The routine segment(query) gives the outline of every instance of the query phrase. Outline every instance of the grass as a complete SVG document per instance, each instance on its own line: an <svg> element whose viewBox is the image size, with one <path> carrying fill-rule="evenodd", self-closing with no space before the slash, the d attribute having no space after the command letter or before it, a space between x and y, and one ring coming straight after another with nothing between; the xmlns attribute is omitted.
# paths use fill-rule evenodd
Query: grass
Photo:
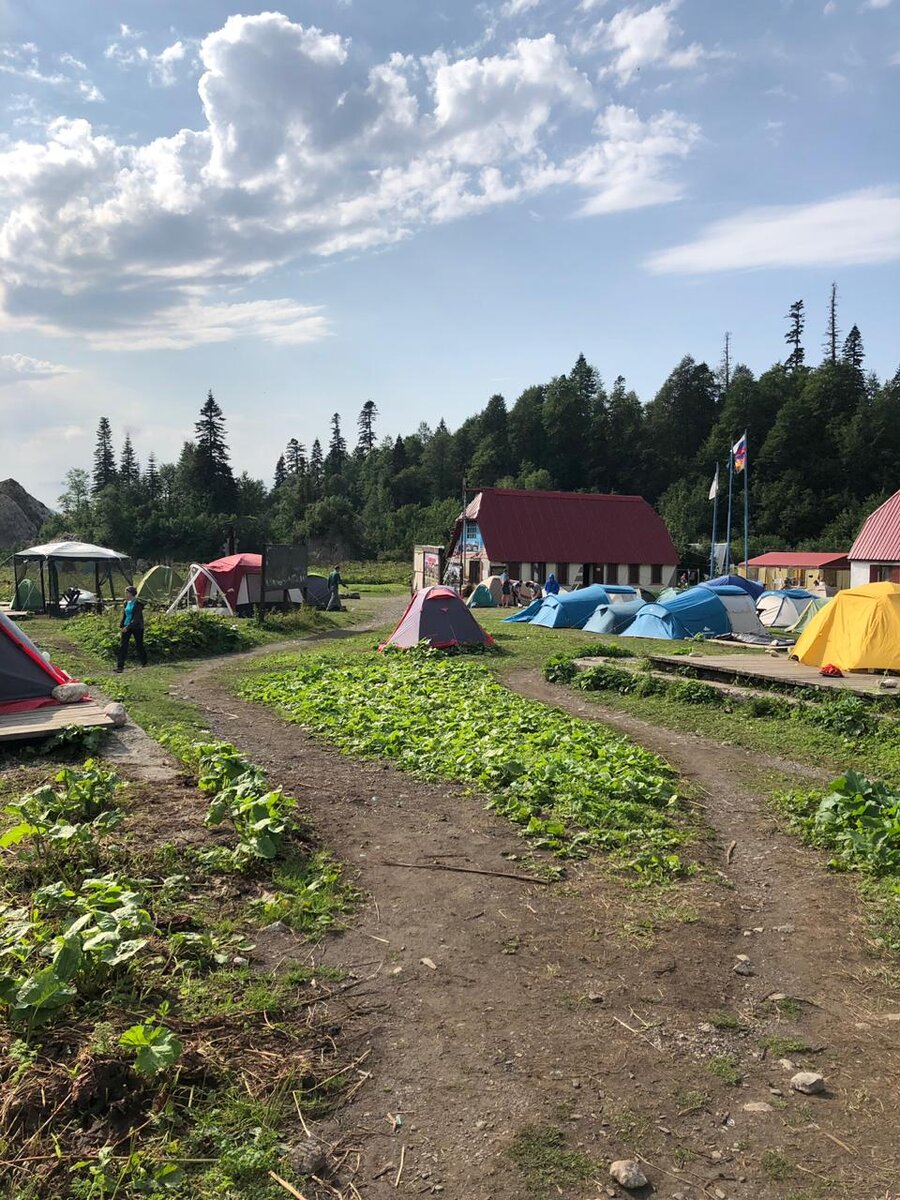
<svg viewBox="0 0 900 1200"><path fill-rule="evenodd" d="M761 1048L766 1050L774 1057L786 1057L791 1054L804 1054L812 1052L813 1048L805 1038L798 1036L770 1035L760 1039L758 1043Z"/></svg>
<svg viewBox="0 0 900 1200"><path fill-rule="evenodd" d="M270 865L259 860L242 873L217 873L204 864L201 820L207 801L182 784L177 800L185 832L193 829L195 840L186 845L156 844L150 803L162 798L150 784L109 792L101 794L125 820L94 834L87 859L78 837L55 843L52 856L36 855L28 839L7 849L0 901L0 932L18 957L5 959L17 974L23 946L53 934L53 909L34 892L63 878L77 893L86 874L137 891L153 930L133 961L107 971L97 987L77 976L78 998L25 1022L8 1011L9 990L0 1001L0 1052L17 1066L0 1081L0 1140L8 1145L0 1191L19 1200L136 1200L140 1196L178 1200L216 1200L232 1193L248 1200L280 1200L284 1193L267 1175L270 1169L300 1188L305 1180L285 1149L305 1136L298 1108L309 1121L327 1116L351 1080L325 1006L336 971L302 966L271 970L253 953L273 904L283 906L276 916L316 940L350 911L357 897L329 856L302 836L287 835L288 851ZM119 1040L124 1029L136 1025L177 1037L176 1062L151 1079L137 1073ZM53 781L60 764L32 761L7 772L0 781L3 802ZM33 930L8 943L17 910L29 911ZM0 819L0 829L18 820L12 811Z"/></svg>
<svg viewBox="0 0 900 1200"><path fill-rule="evenodd" d="M737 1087L742 1083L743 1073L737 1059L731 1055L718 1055L708 1060L707 1066L711 1073L728 1086Z"/></svg>
<svg viewBox="0 0 900 1200"><path fill-rule="evenodd" d="M767 1177L775 1181L783 1181L791 1178L794 1173L794 1168L790 1161L782 1152L775 1150L766 1150L761 1157L760 1164Z"/></svg>
<svg viewBox="0 0 900 1200"><path fill-rule="evenodd" d="M564 1134L558 1128L532 1126L521 1130L506 1151L506 1155L520 1171L525 1188L531 1193L542 1198L591 1179L599 1174L600 1166L583 1152L566 1149Z"/></svg>
<svg viewBox="0 0 900 1200"><path fill-rule="evenodd" d="M737 1014L724 1010L716 1010L709 1015L708 1020L713 1027L720 1030L737 1031L742 1031L746 1029L746 1025Z"/></svg>

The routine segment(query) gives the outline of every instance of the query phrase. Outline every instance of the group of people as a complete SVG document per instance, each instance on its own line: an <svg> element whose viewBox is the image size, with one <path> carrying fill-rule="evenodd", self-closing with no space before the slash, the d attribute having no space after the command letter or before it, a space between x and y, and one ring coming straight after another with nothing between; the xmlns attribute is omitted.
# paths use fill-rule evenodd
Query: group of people
<svg viewBox="0 0 900 1200"><path fill-rule="evenodd" d="M532 580L523 581L510 579L509 572L505 571L500 575L501 589L500 607L516 607L522 604L541 599L546 594L558 594L560 587L559 583L554 573L549 574L543 587L539 582Z"/></svg>

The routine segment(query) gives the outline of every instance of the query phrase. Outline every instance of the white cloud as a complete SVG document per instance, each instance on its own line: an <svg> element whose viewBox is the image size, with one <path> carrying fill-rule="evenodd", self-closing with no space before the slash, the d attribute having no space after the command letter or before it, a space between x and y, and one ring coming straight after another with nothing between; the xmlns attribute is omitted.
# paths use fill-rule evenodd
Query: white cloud
<svg viewBox="0 0 900 1200"><path fill-rule="evenodd" d="M500 54L451 58L443 52L420 58L395 54L373 67L341 37L268 13L231 19L200 43L202 124L141 145L121 144L83 119L51 121L43 138L18 141L0 153L0 269L4 281L0 325L80 336L99 348L177 347L254 334L276 343L308 341L328 334L326 316L316 307L248 294L252 284L284 264L390 245L426 227L514 203L552 188L575 191L580 214L591 215L671 201L682 193L670 170L699 140L699 128L671 112L645 116L615 104L599 111L592 86L553 35L515 40ZM129 29L128 49L141 44Z"/></svg>
<svg viewBox="0 0 900 1200"><path fill-rule="evenodd" d="M102 92L88 79L78 78L61 70L41 67L39 48L32 43L0 46L0 73L34 83L76 91L86 102L97 103L105 101ZM61 66L72 68L80 74L86 71L86 65L68 54L62 54L58 60Z"/></svg>
<svg viewBox="0 0 900 1200"><path fill-rule="evenodd" d="M501 9L501 15L506 18L510 18L521 15L528 11L532 10L538 6L541 0L506 0Z"/></svg>
<svg viewBox="0 0 900 1200"><path fill-rule="evenodd" d="M132 30L126 25L121 25L120 30L120 40L109 43L104 52L105 57L123 69L133 67L145 67L149 81L166 87L173 86L177 80L177 64L183 63L187 57L189 42L179 40L155 54L138 41L143 35Z"/></svg>
<svg viewBox="0 0 900 1200"><path fill-rule="evenodd" d="M832 90L839 93L846 92L850 87L850 81L847 76L842 73L835 71L827 71L824 78Z"/></svg>
<svg viewBox="0 0 900 1200"><path fill-rule="evenodd" d="M827 2L824 6L823 13L826 17L832 15L838 10L838 6L835 0L827 0Z"/></svg>
<svg viewBox="0 0 900 1200"><path fill-rule="evenodd" d="M44 379L69 373L70 369L63 365L35 359L21 354L20 353L0 355L0 385Z"/></svg>
<svg viewBox="0 0 900 1200"><path fill-rule="evenodd" d="M879 10L888 8L892 4L892 0L866 0L865 7L874 10Z"/></svg>
<svg viewBox="0 0 900 1200"><path fill-rule="evenodd" d="M681 0L664 0L647 9L641 10L633 6L620 9L608 21L599 21L587 35L582 35L577 41L577 48L583 52L591 52L598 48L611 51L612 59L609 70L617 75L621 83L628 83L636 73L647 67L687 70L695 67L704 59L722 56L720 51L709 51L697 42L686 45L677 44L683 33L671 14L681 5Z"/></svg>
<svg viewBox="0 0 900 1200"><path fill-rule="evenodd" d="M696 274L741 269L820 266L827 267L877 264L900 260L900 189L872 188L808 205L760 207L714 223L695 241L654 254L646 264L652 272Z"/></svg>
<svg viewBox="0 0 900 1200"><path fill-rule="evenodd" d="M900 66L900 51L896 52L898 53L893 54L889 60L889 65L896 66Z"/></svg>

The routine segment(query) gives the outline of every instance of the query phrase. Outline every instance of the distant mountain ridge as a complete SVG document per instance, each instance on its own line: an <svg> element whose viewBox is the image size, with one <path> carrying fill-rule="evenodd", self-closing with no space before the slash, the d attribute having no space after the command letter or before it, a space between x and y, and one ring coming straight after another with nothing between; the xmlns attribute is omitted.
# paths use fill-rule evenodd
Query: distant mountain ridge
<svg viewBox="0 0 900 1200"><path fill-rule="evenodd" d="M31 495L16 481L12 478L0 481L0 549L18 549L30 545L35 541L42 526L53 513L48 507Z"/></svg>

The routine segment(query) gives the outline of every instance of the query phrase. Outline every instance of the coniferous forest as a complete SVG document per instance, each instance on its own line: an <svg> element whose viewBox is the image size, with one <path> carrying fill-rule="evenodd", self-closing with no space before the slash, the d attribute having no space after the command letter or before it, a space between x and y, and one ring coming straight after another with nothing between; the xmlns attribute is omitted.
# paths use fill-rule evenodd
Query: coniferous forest
<svg viewBox="0 0 900 1200"><path fill-rule="evenodd" d="M289 435L268 481L241 472L228 447L227 416L210 392L176 463L139 462L127 435L118 447L108 419L100 419L92 468L70 469L58 511L45 528L46 537L71 536L120 548L136 558L158 561L210 558L222 553L226 528L234 526L239 549L258 550L264 541L310 540L312 549L325 556L407 558L415 542L444 542L459 511L462 484L642 494L660 510L682 555L692 543L709 544L711 515L708 493L717 462L725 468L730 446L746 428L749 436L751 552L783 548L842 550L848 548L867 512L900 486L900 370L884 382L866 371L863 338L855 324L844 337L839 329L835 288L818 364L807 361L803 300L789 306L783 358L758 377L744 365L732 365L727 335L721 364L714 367L686 355L648 403L643 403L622 376L607 376L580 355L568 373L528 387L515 400L496 395L452 432L443 421L394 435L380 430L376 402L366 400L352 428L335 412L326 435L308 445Z"/></svg>

